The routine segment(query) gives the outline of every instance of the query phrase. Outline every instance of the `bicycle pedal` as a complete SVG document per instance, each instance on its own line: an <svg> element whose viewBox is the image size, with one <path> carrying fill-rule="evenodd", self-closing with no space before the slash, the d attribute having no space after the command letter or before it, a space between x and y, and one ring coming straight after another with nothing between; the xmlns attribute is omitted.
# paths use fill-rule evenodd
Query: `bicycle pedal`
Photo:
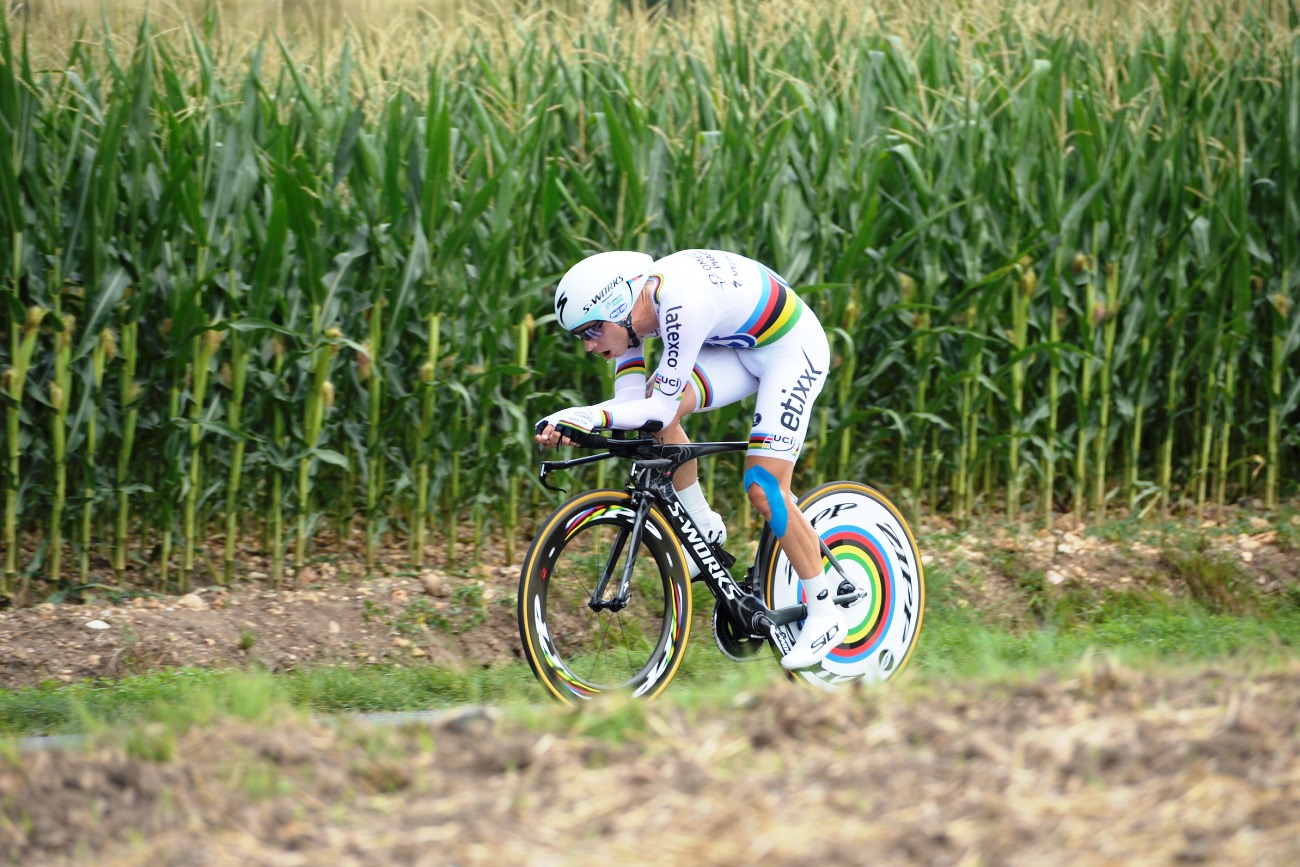
<svg viewBox="0 0 1300 867"><path fill-rule="evenodd" d="M841 596L858 592L856 587L849 580L842 580L839 584L836 590L835 596ZM853 603L849 602L837 603L842 607L847 608Z"/></svg>

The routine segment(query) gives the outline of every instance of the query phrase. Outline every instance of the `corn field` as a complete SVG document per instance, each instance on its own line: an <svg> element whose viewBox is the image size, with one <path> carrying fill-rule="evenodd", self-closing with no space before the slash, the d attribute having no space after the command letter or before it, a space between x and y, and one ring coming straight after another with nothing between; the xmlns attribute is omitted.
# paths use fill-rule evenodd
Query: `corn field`
<svg viewBox="0 0 1300 867"><path fill-rule="evenodd" d="M415 16L384 29L341 24L333 37L231 39L213 14L162 32L146 20L129 33L92 30L38 57L35 24L8 18L0 35L0 387L3 396L4 570L0 601L21 602L32 580L89 583L146 564L164 588L233 578L246 548L269 552L276 576L310 561L321 532L361 538L368 564L382 545L405 544L415 565L431 550L513 545L554 501L536 485L531 422L561 405L594 403L613 377L552 324L549 291L569 264L596 250L720 247L765 260L797 286L829 329L836 361L796 485L838 477L864 479L892 493L915 514L1002 515L1016 521L1211 508L1249 497L1269 509L1295 493L1300 446L1300 23L1294 2L1181 4L1132 24L1105 2L1067 18L1061 6L1004 4L980 17L965 5L918 15L838 0L824 4L703 3L652 16L619 3L593 15L508 11L455 24ZM725 513L743 514L738 466L715 460L705 484ZM744 438L749 414L743 406L696 418L693 438Z"/></svg>

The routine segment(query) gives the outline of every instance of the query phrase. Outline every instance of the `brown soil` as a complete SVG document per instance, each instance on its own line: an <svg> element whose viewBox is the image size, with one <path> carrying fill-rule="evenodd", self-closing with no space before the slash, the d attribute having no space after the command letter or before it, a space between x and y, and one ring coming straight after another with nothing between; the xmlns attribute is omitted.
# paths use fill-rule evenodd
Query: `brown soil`
<svg viewBox="0 0 1300 867"><path fill-rule="evenodd" d="M680 708L669 698L649 707L575 712L546 706L526 720L475 709L441 722L394 729L293 719L268 727L236 722L190 732L150 759L118 743L0 754L0 863L145 865L765 863L982 864L1282 864L1300 861L1299 664L1281 671L1138 673L1087 660L1072 679L920 688L902 678L882 688L828 696L779 682L708 707ZM520 657L513 604L517 565L401 574L396 552L386 574L367 579L324 561L279 592L269 587L254 559L233 587L206 587L186 597L144 596L0 611L0 686L8 688L178 666L263 666L273 671L323 664L491 665ZM936 521L920 529L928 571L944 581L931 598L1032 628L1035 596L1099 590L1203 594L1178 567L1183 552L1237 565L1238 588L1220 604L1294 591L1300 580L1292 527L1238 516L1229 523L1175 531L1150 527L1100 535L1062 529L1040 533L957 535Z"/></svg>
<svg viewBox="0 0 1300 867"><path fill-rule="evenodd" d="M207 585L185 595L130 595L148 583L130 580L117 591L93 590L81 604L51 603L0 612L0 689L123 675L174 666L261 666L273 672L324 664L490 665L521 658L514 605L519 565L501 563L454 569L441 565L412 572L401 551L385 551L377 577L364 578L356 549L337 546L279 591L269 585L267 561L255 555L244 558L239 578L230 586ZM1300 585L1300 558L1291 542L1300 540L1300 515L1278 525L1258 517L1235 515L1227 522L1174 530L1154 526L1122 529L1103 537L1080 529L1014 533L986 528L978 534L957 534L940 519L917 528L928 573L946 578L943 603L978 609L992 617L1033 627L1029 602L1034 595L1103 589L1188 593L1170 557L1193 547L1204 548L1203 556L1236 564L1245 586L1233 589L1235 597L1266 596ZM707 641L707 610L696 613Z"/></svg>
<svg viewBox="0 0 1300 867"><path fill-rule="evenodd" d="M670 701L612 712L533 711L531 724L493 711L475 711L438 723L392 729L283 720L264 728L237 722L187 734L168 757L141 760L117 745L0 759L0 799L8 819L0 836L0 859L22 864L178 865L441 864L605 865L612 864L988 864L992 865L1289 864L1300 851L1300 752L1295 709L1300 693L1300 666L1248 677L1224 672L1153 675L1096 664L1069 679L921 690L902 685L827 696L777 681L706 707L683 708Z"/></svg>

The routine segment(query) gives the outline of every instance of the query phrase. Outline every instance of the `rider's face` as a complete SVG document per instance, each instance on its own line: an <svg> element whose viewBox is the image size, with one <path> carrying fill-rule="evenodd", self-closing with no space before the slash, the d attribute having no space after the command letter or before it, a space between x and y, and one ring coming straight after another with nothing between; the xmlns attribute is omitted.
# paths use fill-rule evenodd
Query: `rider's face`
<svg viewBox="0 0 1300 867"><path fill-rule="evenodd" d="M626 330L620 327L616 323L605 321L600 329L599 335L582 337L583 349L590 353L599 355L608 360L619 357L626 352L629 347L629 342Z"/></svg>

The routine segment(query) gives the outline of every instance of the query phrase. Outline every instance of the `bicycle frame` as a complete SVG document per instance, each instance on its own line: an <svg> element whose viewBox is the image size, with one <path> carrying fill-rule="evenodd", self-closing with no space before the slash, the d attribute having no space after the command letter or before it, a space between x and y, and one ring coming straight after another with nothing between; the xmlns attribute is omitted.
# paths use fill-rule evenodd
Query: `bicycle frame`
<svg viewBox="0 0 1300 867"><path fill-rule="evenodd" d="M620 440L591 436L610 451L564 461L542 461L539 479L547 489L561 491L545 482L549 472L613 458L634 459L627 486L636 515L630 528L619 533L588 606L595 610L620 611L627 603L635 557L651 506L658 504L686 555L694 558L700 568L699 578L719 602L732 622L754 638L775 639L782 654L789 652L785 631L773 627L803 620L807 616L805 604L798 604L775 610L769 608L753 589L761 566L777 541L766 524L763 529L754 561L748 569L745 586L738 584L729 571L736 558L719 546L711 545L690 517L671 484L676 468L696 458L748 450L747 441L664 444L650 438ZM632 551L620 577L617 591L611 596L608 591L617 562L630 538ZM836 596L836 603L848 603L866 595L860 592ZM842 576L843 571L823 541L823 553Z"/></svg>

